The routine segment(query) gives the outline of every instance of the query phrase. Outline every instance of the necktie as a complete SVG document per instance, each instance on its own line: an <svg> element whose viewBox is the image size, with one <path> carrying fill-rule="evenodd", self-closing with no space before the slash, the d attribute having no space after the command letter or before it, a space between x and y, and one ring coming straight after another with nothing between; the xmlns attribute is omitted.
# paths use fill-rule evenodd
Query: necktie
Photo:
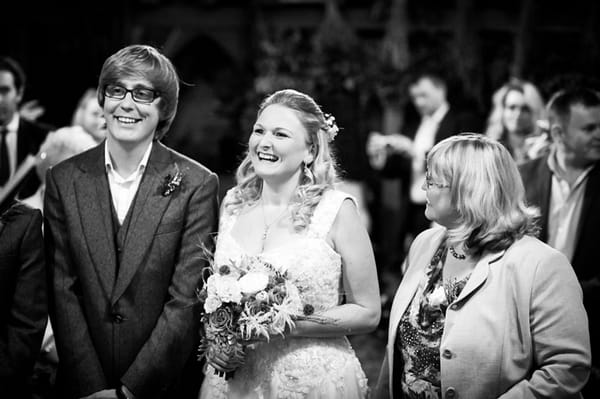
<svg viewBox="0 0 600 399"><path fill-rule="evenodd" d="M8 147L6 142L6 138L8 131L4 126L0 126L0 186L3 186L8 180L10 176L10 170L8 154Z"/></svg>

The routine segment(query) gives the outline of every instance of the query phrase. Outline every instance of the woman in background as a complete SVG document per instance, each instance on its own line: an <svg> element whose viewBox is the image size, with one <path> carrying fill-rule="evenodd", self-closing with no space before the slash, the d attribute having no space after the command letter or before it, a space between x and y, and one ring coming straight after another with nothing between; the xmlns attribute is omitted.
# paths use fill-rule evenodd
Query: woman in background
<svg viewBox="0 0 600 399"><path fill-rule="evenodd" d="M538 121L545 121L545 115L544 102L538 90L532 83L516 79L512 79L493 94L493 109L488 119L486 134L490 138L500 141L509 151L517 163L521 163L530 159L537 157L546 146L541 144L547 143L547 136L542 134Z"/></svg>
<svg viewBox="0 0 600 399"><path fill-rule="evenodd" d="M45 140L40 147L36 168L36 172L39 178L42 183L37 191L30 197L23 199L23 203L37 209L43 210L43 202L45 187L45 181L46 171L51 167L66 159L97 145L92 136L86 133L77 126L61 128L53 132L49 133Z"/></svg>
<svg viewBox="0 0 600 399"><path fill-rule="evenodd" d="M90 88L85 91L78 103L72 119L72 126L79 126L87 133L91 135L98 144L106 138L106 122L101 108L98 102L97 94L95 89Z"/></svg>

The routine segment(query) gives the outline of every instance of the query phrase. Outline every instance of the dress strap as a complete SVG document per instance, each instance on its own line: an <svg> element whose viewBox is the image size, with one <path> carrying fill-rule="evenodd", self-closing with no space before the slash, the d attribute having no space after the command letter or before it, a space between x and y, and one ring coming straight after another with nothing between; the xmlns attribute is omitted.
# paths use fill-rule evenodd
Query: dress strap
<svg viewBox="0 0 600 399"><path fill-rule="evenodd" d="M219 234L229 233L236 219L237 212L233 212L228 209L227 205L233 201L234 197L234 188L230 188L227 192L222 202L220 218L219 219Z"/></svg>
<svg viewBox="0 0 600 399"><path fill-rule="evenodd" d="M325 239L330 230L342 204L345 199L351 199L356 206L355 198L344 192L334 189L325 191L319 203L316 207L312 216L308 232L308 235L317 238Z"/></svg>

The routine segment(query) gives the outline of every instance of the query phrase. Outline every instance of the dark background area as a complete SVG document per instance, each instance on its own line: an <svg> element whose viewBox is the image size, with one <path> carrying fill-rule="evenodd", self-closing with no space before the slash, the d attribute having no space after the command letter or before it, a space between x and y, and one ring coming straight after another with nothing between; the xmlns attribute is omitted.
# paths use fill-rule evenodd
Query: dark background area
<svg viewBox="0 0 600 399"><path fill-rule="evenodd" d="M318 80L314 65L286 65L285 56L315 58L310 47L316 34L323 33L341 47L340 56L349 56L353 65L344 73L354 78L360 91L359 112L364 112L370 96L377 97L383 81L402 97L400 82L404 68L416 60L431 58L456 79L451 95L463 95L483 113L488 111L492 92L512 75L532 80L548 97L558 75L577 73L596 78L600 68L599 27L600 6L596 0L572 0L568 2L555 0L492 0L481 2L470 0L453 0L441 2L432 0L327 1L271 0L236 1L230 0L136 0L92 2L61 1L51 2L24 0L10 6L2 17L0 53L12 56L22 64L30 79L24 99L37 99L47 109L41 120L59 126L66 125L80 96L86 88L94 86L104 59L122 46L133 43L148 43L163 49L174 61L184 81L190 84L207 84L206 95L217 99L217 111L228 118L243 119L246 102L256 105L251 92L263 95L256 87L257 78L290 71L289 75ZM390 68L382 58L384 43L393 29L403 31L401 39L407 46L405 60ZM334 24L326 25L330 4L335 6L342 29ZM266 56L261 42L270 41L279 53ZM260 70L263 61L268 57L277 58L271 71ZM393 7L402 8L404 20L394 20ZM326 70L336 62L325 59L316 60ZM181 105L194 86L183 86ZM341 40L335 35L344 29L351 33ZM221 129L234 129L243 127L237 122ZM239 132L227 132L236 137ZM293 49L282 49L286 44Z"/></svg>

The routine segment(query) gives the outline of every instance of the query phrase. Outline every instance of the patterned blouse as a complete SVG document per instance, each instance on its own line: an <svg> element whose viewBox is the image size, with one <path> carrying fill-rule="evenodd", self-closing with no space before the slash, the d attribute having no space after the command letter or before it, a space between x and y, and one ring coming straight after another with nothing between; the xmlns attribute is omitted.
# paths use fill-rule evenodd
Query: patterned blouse
<svg viewBox="0 0 600 399"><path fill-rule="evenodd" d="M395 345L397 353L402 355L403 369L401 373L401 388L404 398L415 399L435 399L442 398L440 375L440 344L444 329L446 309L459 295L471 275L467 275L464 279L444 282L442 276L442 268L448 252L445 239L435 253L423 276L415 295L400 321Z"/></svg>

